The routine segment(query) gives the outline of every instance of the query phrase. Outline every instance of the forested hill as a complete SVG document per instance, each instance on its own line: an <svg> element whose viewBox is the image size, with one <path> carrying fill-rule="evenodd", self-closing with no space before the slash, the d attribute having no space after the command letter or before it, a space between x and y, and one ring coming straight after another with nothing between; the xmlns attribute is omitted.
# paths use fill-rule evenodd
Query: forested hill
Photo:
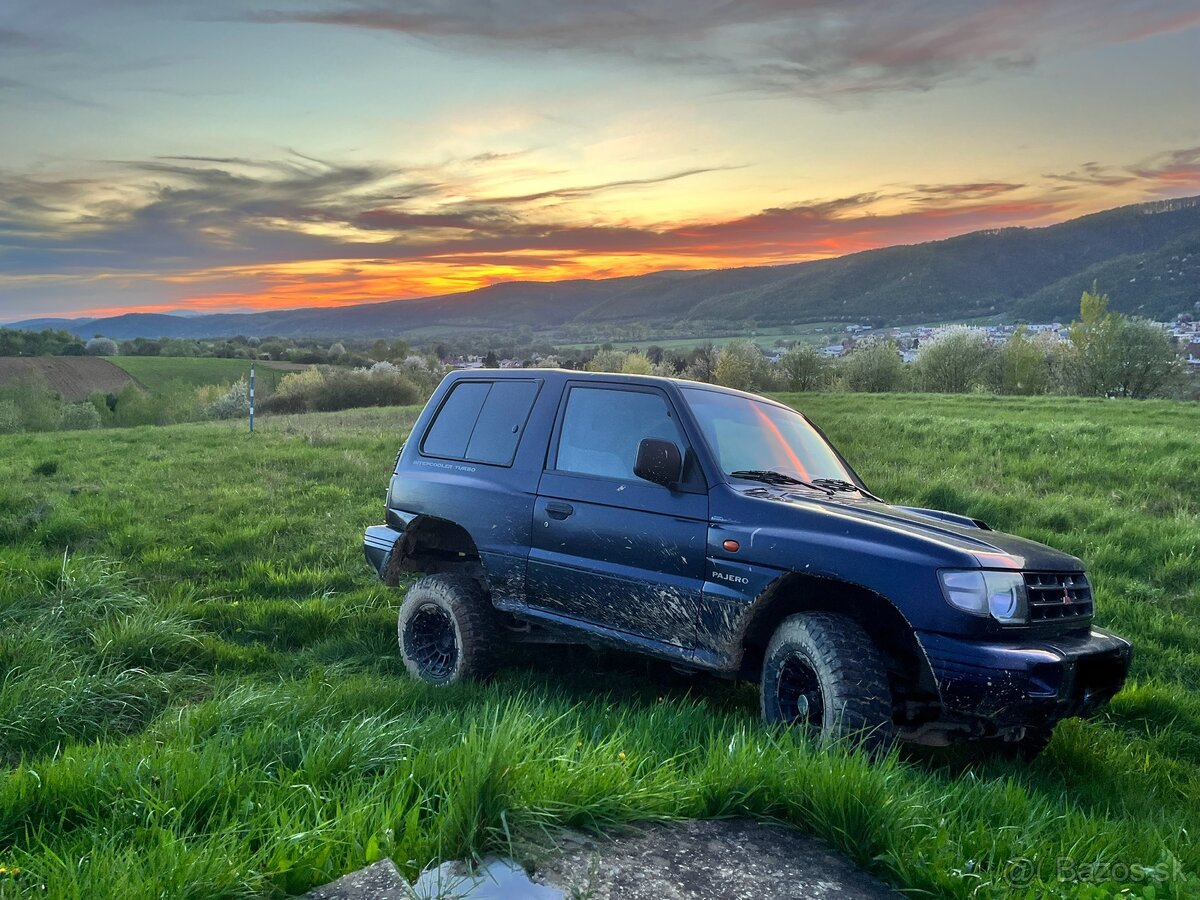
<svg viewBox="0 0 1200 900"><path fill-rule="evenodd" d="M831 320L872 320L881 324L936 321L993 314L1035 320L1068 318L1077 310L1080 293L1094 281L1110 295L1113 309L1164 320L1182 312L1200 312L1200 196L1121 207L1042 228L1009 228L977 232L940 241L872 250L834 259L786 265L697 272L662 272L633 277L548 283L512 282L455 295L336 308L319 308L249 314L183 316L136 314L78 322L42 319L18 327L62 327L119 339L138 337L295 336L381 337L429 326L508 328L529 325L536 329L567 324L702 321L745 321L765 325Z"/></svg>

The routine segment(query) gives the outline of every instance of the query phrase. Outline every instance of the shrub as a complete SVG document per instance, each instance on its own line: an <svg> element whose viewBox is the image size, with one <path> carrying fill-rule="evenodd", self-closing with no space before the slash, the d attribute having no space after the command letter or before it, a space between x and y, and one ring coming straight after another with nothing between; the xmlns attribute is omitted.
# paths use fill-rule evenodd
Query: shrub
<svg viewBox="0 0 1200 900"><path fill-rule="evenodd" d="M1080 320L1073 323L1070 330L1072 342L1066 373L1066 388L1070 392L1082 395L1114 395L1141 398L1152 396L1167 387L1178 375L1179 361L1169 338L1160 326L1145 319L1127 317L1108 310L1109 297L1092 289L1081 296Z"/></svg>
<svg viewBox="0 0 1200 900"><path fill-rule="evenodd" d="M951 326L941 330L929 341L922 345L915 366L915 375L921 390L945 393L966 393L994 383L993 374L997 351L987 343L986 335L982 330L960 326Z"/></svg>
<svg viewBox="0 0 1200 900"><path fill-rule="evenodd" d="M656 368L647 357L639 352L631 352L627 354L621 371L625 374L649 375L656 374Z"/></svg>
<svg viewBox="0 0 1200 900"><path fill-rule="evenodd" d="M420 395L427 396L433 391L440 382L448 368L435 358L410 354L404 358L399 368L401 372L410 382L416 386Z"/></svg>
<svg viewBox="0 0 1200 900"><path fill-rule="evenodd" d="M292 414L303 413L311 409L307 396L301 394L293 393L286 395L273 394L256 403L256 411L265 414Z"/></svg>
<svg viewBox="0 0 1200 900"><path fill-rule="evenodd" d="M87 354L97 356L113 356L119 351L116 342L111 339L102 337L96 337L89 340L85 345L85 350Z"/></svg>
<svg viewBox="0 0 1200 900"><path fill-rule="evenodd" d="M874 341L857 348L844 358L840 370L846 388L851 391L872 392L885 392L901 390L905 386L906 376L904 364L894 343L890 341Z"/></svg>
<svg viewBox="0 0 1200 900"><path fill-rule="evenodd" d="M372 374L369 370L358 369L350 371L332 371L326 375L323 386L314 399L314 408L320 411L333 411L351 408L373 406L408 405L417 402L420 395L415 385L405 375L389 373Z"/></svg>
<svg viewBox="0 0 1200 900"><path fill-rule="evenodd" d="M798 344L782 356L779 363L781 375L790 391L809 391L818 390L824 386L827 380L829 366L828 361L820 351L808 344Z"/></svg>
<svg viewBox="0 0 1200 900"><path fill-rule="evenodd" d="M310 411L332 411L358 407L414 404L424 395L401 367L384 362L377 363L370 369L331 369L323 371L314 368L291 374L282 379L273 394L259 405L263 413L296 413Z"/></svg>
<svg viewBox="0 0 1200 900"><path fill-rule="evenodd" d="M324 386L324 376L319 369L314 367L288 374L281 379L272 393L258 404L260 410L265 413L300 413L313 409L313 399Z"/></svg>
<svg viewBox="0 0 1200 900"><path fill-rule="evenodd" d="M60 427L60 401L57 395L51 392L41 379L31 378L0 387L0 433L9 433L33 431L54 431Z"/></svg>
<svg viewBox="0 0 1200 900"><path fill-rule="evenodd" d="M1032 395L1048 393L1055 380L1056 371L1060 365L1062 354L1056 339L1045 332L1030 339L1023 326L1016 330L1010 339L999 349L995 369L995 386L998 391L1005 394Z"/></svg>
<svg viewBox="0 0 1200 900"><path fill-rule="evenodd" d="M596 372L607 372L629 374L655 374L655 368L647 357L638 352L628 352L617 350L602 350L596 354L587 365L587 371Z"/></svg>
<svg viewBox="0 0 1200 900"><path fill-rule="evenodd" d="M165 425L199 420L203 415L196 390L185 385L178 385L163 393L150 395L131 383L118 394L113 409L111 424L120 427L131 427L145 425Z"/></svg>
<svg viewBox="0 0 1200 900"><path fill-rule="evenodd" d="M709 343L696 348L691 352L684 368L684 377L691 380L710 383L714 382L719 353L713 344Z"/></svg>
<svg viewBox="0 0 1200 900"><path fill-rule="evenodd" d="M324 383L324 375L320 369L313 367L289 374L280 380L271 397L307 397L319 390Z"/></svg>
<svg viewBox="0 0 1200 900"><path fill-rule="evenodd" d="M1161 395L1180 375L1181 366L1170 339L1161 326L1144 318L1122 316L1116 334L1116 358L1114 364L1115 380L1111 390L1120 396L1143 398Z"/></svg>
<svg viewBox="0 0 1200 900"><path fill-rule="evenodd" d="M60 429L65 430L88 430L100 428L102 423L101 415L93 403L84 400L84 402L63 404L60 413Z"/></svg>
<svg viewBox="0 0 1200 900"><path fill-rule="evenodd" d="M0 434L9 434L22 431L20 413L15 401L6 397L0 397Z"/></svg>
<svg viewBox="0 0 1200 900"><path fill-rule="evenodd" d="M103 428L112 424L113 412L118 398L113 394L96 391L89 395L87 401L96 411Z"/></svg>
<svg viewBox="0 0 1200 900"><path fill-rule="evenodd" d="M208 417L216 419L228 419L249 416L249 389L248 382L244 378L239 380L205 406L205 413Z"/></svg>
<svg viewBox="0 0 1200 900"><path fill-rule="evenodd" d="M768 386L770 375L767 364L758 347L750 340L733 340L721 349L717 357L714 378L716 383L731 388L748 391L761 390Z"/></svg>

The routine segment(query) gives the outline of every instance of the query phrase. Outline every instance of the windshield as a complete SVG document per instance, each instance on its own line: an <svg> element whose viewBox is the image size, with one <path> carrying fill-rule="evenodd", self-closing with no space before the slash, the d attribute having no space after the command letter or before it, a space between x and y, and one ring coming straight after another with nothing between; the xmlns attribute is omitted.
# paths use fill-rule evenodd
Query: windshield
<svg viewBox="0 0 1200 900"><path fill-rule="evenodd" d="M817 430L796 411L770 403L705 389L683 388L683 393L709 445L724 473L758 470L771 470L807 480L820 479L835 479L852 482L854 478Z"/></svg>

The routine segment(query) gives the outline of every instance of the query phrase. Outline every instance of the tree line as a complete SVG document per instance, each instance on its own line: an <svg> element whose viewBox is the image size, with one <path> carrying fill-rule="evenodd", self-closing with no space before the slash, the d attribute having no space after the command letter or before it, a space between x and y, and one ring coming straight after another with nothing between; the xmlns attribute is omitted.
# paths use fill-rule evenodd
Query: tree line
<svg viewBox="0 0 1200 900"><path fill-rule="evenodd" d="M262 338L241 336L217 339L152 339L140 337L132 340L117 341L101 335L85 340L65 330L45 329L40 331L0 328L0 356L112 356L218 358L277 361L314 365L369 366L378 361L398 362L412 356L413 348L403 339L364 341L351 341L270 337Z"/></svg>
<svg viewBox="0 0 1200 900"><path fill-rule="evenodd" d="M671 353L652 347L644 353L603 348L580 367L588 370L677 376L754 392L822 390L876 392L910 391L1018 395L1051 394L1145 398L1163 395L1196 400L1199 386L1184 374L1181 359L1170 337L1158 323L1110 311L1108 297L1092 290L1082 295L1079 319L1071 324L1069 344L1046 332L1031 333L1020 327L1005 343L992 343L982 329L959 326L946 327L919 348L915 362L905 363L894 340L868 338L842 358L831 358L815 347L798 343L773 363L750 340L735 340L719 348L709 343L685 353Z"/></svg>

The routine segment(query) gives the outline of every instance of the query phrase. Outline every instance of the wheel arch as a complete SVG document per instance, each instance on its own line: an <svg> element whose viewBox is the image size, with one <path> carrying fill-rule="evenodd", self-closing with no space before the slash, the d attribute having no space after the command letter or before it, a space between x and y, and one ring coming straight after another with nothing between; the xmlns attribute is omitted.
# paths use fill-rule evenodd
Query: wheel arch
<svg viewBox="0 0 1200 900"><path fill-rule="evenodd" d="M742 676L755 680L759 678L766 647L779 624L789 616L805 612L824 612L847 616L860 625L884 655L894 696L899 704L910 701L923 704L936 703L938 696L936 681L928 660L916 637L911 623L889 599L875 591L849 581L799 572L787 572L771 582L750 605L737 638L736 646L740 656L739 670Z"/></svg>
<svg viewBox="0 0 1200 900"><path fill-rule="evenodd" d="M387 562L383 581L394 587L403 573L418 573L428 575L443 573L463 574L476 580L486 592L488 585L487 575L475 542L468 531L456 522L443 518L422 514L408 521L400 538L394 545Z"/></svg>

